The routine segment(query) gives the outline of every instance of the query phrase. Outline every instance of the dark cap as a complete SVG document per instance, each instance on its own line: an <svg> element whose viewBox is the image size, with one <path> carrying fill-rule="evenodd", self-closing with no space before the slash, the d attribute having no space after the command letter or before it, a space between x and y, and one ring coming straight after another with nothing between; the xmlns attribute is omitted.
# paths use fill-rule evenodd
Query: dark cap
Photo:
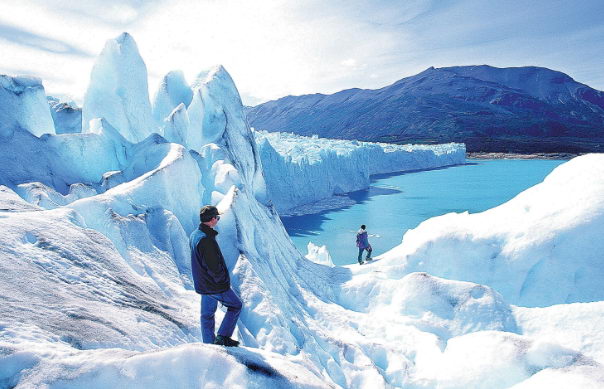
<svg viewBox="0 0 604 389"><path fill-rule="evenodd" d="M207 222L211 220L214 217L220 214L218 210L215 206L207 205L203 207L202 207L200 211L200 218L201 222Z"/></svg>

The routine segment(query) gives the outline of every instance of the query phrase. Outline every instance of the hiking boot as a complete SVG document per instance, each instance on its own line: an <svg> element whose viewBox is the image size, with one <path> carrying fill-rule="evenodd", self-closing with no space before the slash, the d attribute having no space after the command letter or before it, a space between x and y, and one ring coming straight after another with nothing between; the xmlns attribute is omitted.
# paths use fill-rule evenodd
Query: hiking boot
<svg viewBox="0 0 604 389"><path fill-rule="evenodd" d="M359 265L363 265L364 263L362 260L360 263L359 261Z"/></svg>
<svg viewBox="0 0 604 389"><path fill-rule="evenodd" d="M219 345L227 347L238 347L240 343L239 341L234 340L229 337L225 336L217 335L214 342L215 345Z"/></svg>
<svg viewBox="0 0 604 389"><path fill-rule="evenodd" d="M372 257L368 257L364 260L366 261L370 261L374 259Z"/></svg>

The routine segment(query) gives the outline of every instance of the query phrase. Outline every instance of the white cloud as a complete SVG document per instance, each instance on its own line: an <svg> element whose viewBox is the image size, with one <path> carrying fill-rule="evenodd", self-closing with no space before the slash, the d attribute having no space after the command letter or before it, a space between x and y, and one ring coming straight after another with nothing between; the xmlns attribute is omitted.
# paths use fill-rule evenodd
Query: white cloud
<svg viewBox="0 0 604 389"><path fill-rule="evenodd" d="M301 3L289 1L264 1L254 2L239 0L212 1L180 0L155 4L138 10L136 1L103 3L96 1L71 6L64 0L54 3L55 8L50 8L45 1L32 0L2 6L2 15L11 15L10 20L38 34L48 36L94 54L100 52L106 40L115 37L125 29L133 35L149 70L150 87L153 91L162 75L173 69L182 69L191 81L199 71L219 63L223 64L232 75L246 100L258 102L291 94L319 92L334 92L342 88L355 85L351 75L342 73L342 58L363 58L364 67L374 68L379 65L379 57L385 52L401 46L388 29L376 28L366 20L357 19L357 9L346 3L328 5L316 0ZM45 53L9 42L0 42L3 51L10 53L0 66L0 71L21 68L23 73L37 74L45 79L45 87L51 92L67 92L80 100L85 92L93 59ZM358 70L357 60L353 61L352 67ZM56 75L50 79L44 76L50 73ZM98 22L94 23L95 12L98 16Z"/></svg>
<svg viewBox="0 0 604 389"><path fill-rule="evenodd" d="M342 65L346 67L356 67L357 63L358 62L354 59L352 57L341 62Z"/></svg>
<svg viewBox="0 0 604 389"><path fill-rule="evenodd" d="M243 0L122 0L93 0L75 3L69 0L0 2L0 23L31 33L35 43L26 42L26 33L19 42L13 30L0 30L1 72L29 73L42 77L49 93L66 92L81 100L86 89L94 58L85 54L97 55L107 40L127 31L133 34L148 68L152 94L161 77L170 70L182 69L191 82L198 72L216 64L223 64L233 77L246 103L256 103L290 94L331 93L350 87L377 88L429 67L486 62L498 66L535 64L545 66L550 62L570 72L579 66L583 75L596 65L586 68L587 52L582 54L580 45L570 45L564 50L552 51L553 42L545 42L546 50L523 50L520 45L548 40L543 33L533 41L525 25L522 35L513 34L508 42L497 38L514 27L513 20L539 20L538 11L546 5L534 6L530 18L499 10L500 18L493 14L496 1L479 7L467 1L445 3L422 0L405 1L383 0L366 1L276 0L247 1ZM47 46L36 48L35 37L41 37L39 43ZM582 39L594 42L593 33ZM492 21L501 31L489 29ZM600 50L603 43L594 43ZM592 42L589 52L595 52ZM573 60L575 52L580 59Z"/></svg>

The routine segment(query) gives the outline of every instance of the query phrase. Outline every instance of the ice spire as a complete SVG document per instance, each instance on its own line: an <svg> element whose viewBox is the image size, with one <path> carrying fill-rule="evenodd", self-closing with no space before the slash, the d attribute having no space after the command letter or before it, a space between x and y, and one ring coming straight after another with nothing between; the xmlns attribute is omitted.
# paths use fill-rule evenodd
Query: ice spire
<svg viewBox="0 0 604 389"><path fill-rule="evenodd" d="M187 136L189 125L189 120L186 107L184 103L180 103L169 115L165 120L164 125L164 138L170 142L187 146Z"/></svg>
<svg viewBox="0 0 604 389"><path fill-rule="evenodd" d="M164 76L154 97L152 105L154 119L160 124L164 119L168 117L177 106L182 103L186 108L190 104L194 93L186 82L184 75L182 71L172 71Z"/></svg>
<svg viewBox="0 0 604 389"><path fill-rule="evenodd" d="M258 200L262 202L266 201L266 189L259 156L254 138L245 116L240 96L233 80L223 66L216 66L208 72L202 72L193 85L194 97L188 110L190 122L189 137L202 145L213 143L224 145L231 162L240 174L243 186L253 188L253 192ZM192 144L188 144L190 148L194 148Z"/></svg>
<svg viewBox="0 0 604 389"><path fill-rule="evenodd" d="M202 95L202 91L199 89L194 89L192 100L187 110L189 121L189 127L185 139L188 148L199 152L204 144L209 143L202 140L202 129L205 113L205 106Z"/></svg>
<svg viewBox="0 0 604 389"><path fill-rule="evenodd" d="M122 33L119 37L107 41L92 70L89 86L84 99L82 118L83 122L83 132L89 132L89 120L96 118L104 118L128 140L134 142L139 142L155 131L157 126L153 122L148 92L147 71L145 64L140 55L136 44L132 36L127 33Z"/></svg>
<svg viewBox="0 0 604 389"><path fill-rule="evenodd" d="M44 88L40 79L31 77L12 77L5 75L0 75L0 136L7 137L11 136L16 128L22 128L37 136L40 136L47 133L54 134L55 132L53 121L46 99Z"/></svg>

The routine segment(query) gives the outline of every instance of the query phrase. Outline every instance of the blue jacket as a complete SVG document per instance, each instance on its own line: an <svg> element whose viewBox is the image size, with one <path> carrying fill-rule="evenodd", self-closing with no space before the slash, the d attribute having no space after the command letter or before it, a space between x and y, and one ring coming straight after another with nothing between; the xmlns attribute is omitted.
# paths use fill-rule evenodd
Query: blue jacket
<svg viewBox="0 0 604 389"><path fill-rule="evenodd" d="M357 233L356 239L356 243L357 247L362 248L367 248L370 246L368 240L368 234L366 230L359 230Z"/></svg>
<svg viewBox="0 0 604 389"><path fill-rule="evenodd" d="M200 294L216 294L224 292L230 289L230 278L227 267L219 246L215 238L218 233L207 225L201 224L199 228L192 233L190 237L191 259L191 266L194 285L196 292Z"/></svg>

